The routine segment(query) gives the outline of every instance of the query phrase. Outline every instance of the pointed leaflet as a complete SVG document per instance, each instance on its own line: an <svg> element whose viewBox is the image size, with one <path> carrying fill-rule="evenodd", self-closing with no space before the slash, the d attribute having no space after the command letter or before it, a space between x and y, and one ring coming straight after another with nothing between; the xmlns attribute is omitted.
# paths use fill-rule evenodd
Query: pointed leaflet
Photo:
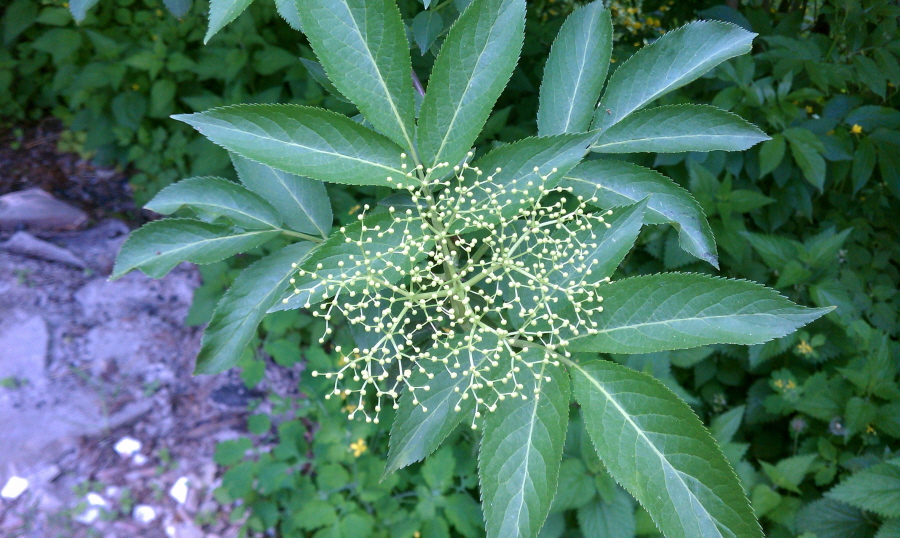
<svg viewBox="0 0 900 538"><path fill-rule="evenodd" d="M632 247L640 231L646 206L646 201L614 212L612 216L588 229L578 231L574 237L576 245L585 245L583 255L575 257L571 251L575 245L565 245L566 251L546 254L559 255L559 259L553 261L546 255L536 256L533 251L533 242L530 237L525 239L517 250L522 253L519 259L524 265L511 274L511 279L521 284L516 288L509 286L503 288L504 297L508 302L522 306L507 311L516 327L522 327L521 309L528 310L538 307L542 310L549 309L563 317L574 321L574 311L571 303L563 292L552 289L547 292L532 289L535 278L529 273L536 267L547 271L547 278L554 284L565 287L575 282L596 283L612 275ZM532 320L529 330L550 330L550 324L542 318ZM570 236L566 230L557 230L553 235L561 240Z"/></svg>
<svg viewBox="0 0 900 538"><path fill-rule="evenodd" d="M603 8L603 2L596 1L578 9L567 18L552 46L544 71L541 87L537 122L540 136L588 131L608 70L612 44L612 24L609 11Z"/></svg>
<svg viewBox="0 0 900 538"><path fill-rule="evenodd" d="M718 21L698 21L686 25L663 36L652 44L641 49L615 71L600 102L593 124L593 128L600 128L604 131L638 109L668 92L695 80L723 61L750 51L754 34L732 24Z"/></svg>
<svg viewBox="0 0 900 538"><path fill-rule="evenodd" d="M299 15L304 31L318 58L336 88L356 105L365 118L381 132L409 152L414 151L414 106L410 54L404 26L396 2L392 0L297 0Z"/></svg>
<svg viewBox="0 0 900 538"><path fill-rule="evenodd" d="M667 538L762 538L762 533L738 479L709 433L687 404L654 378L611 362L595 361L582 365L572 364L576 399L582 408L586 428L600 457L613 477L641 503Z"/></svg>
<svg viewBox="0 0 900 538"><path fill-rule="evenodd" d="M593 152L608 153L630 153L641 152L672 153L692 151L704 152L720 150L727 151L743 151L770 137L738 115L707 105L676 105L659 107L634 113L603 132L591 148Z"/></svg>
<svg viewBox="0 0 900 538"><path fill-rule="evenodd" d="M334 279L360 272L356 264L364 259L370 259L365 268L369 271L383 271L378 278L393 283L400 279L406 269L429 254L430 248L417 249L413 253L409 248L409 237L420 237L422 232L419 220L395 222L392 215L384 213L370 215L343 228L318 245L314 249L296 269L305 273L297 276L291 290L269 310L270 312L308 307L322 301L334 294L335 290L327 288L321 279L326 278ZM366 288L366 279L357 279L343 289L359 292Z"/></svg>
<svg viewBox="0 0 900 538"><path fill-rule="evenodd" d="M172 214L183 206L187 206L200 216L213 220L222 216L226 217L237 225L246 229L267 229L280 227L282 222L275 209L266 201L247 189L227 180L214 177L196 177L182 180L165 188L146 204L145 208L164 215Z"/></svg>
<svg viewBox="0 0 900 538"><path fill-rule="evenodd" d="M396 186L387 181L386 177L405 178L405 172L400 168L402 150L385 137L342 115L321 109L296 105L260 105L253 104L216 108L200 113L172 117L189 124L212 141L230 151L280 170L328 182L362 185Z"/></svg>
<svg viewBox="0 0 900 538"><path fill-rule="evenodd" d="M152 222L132 232L119 251L114 269L110 278L114 281L133 269L139 269L152 278L161 278L179 263L186 261L199 264L212 263L256 247L280 234L279 230L243 231L236 230L230 226L211 224L191 219L166 219Z"/></svg>
<svg viewBox="0 0 900 538"><path fill-rule="evenodd" d="M408 385L420 387L428 384L430 391L419 390L414 395L408 390L401 396L398 410L390 433L390 444L385 474L389 473L421 460L433 452L464 418L471 416L475 404L474 397L461 398L471 382L471 375L465 372L470 368L485 370L494 356L483 353L476 344L469 349L451 357L459 363L450 362L449 366L439 363L419 365L427 370L423 373L412 367L413 373ZM449 359L450 349L459 347L460 342L467 337L471 337L469 333L458 332L452 336L436 343L430 352L434 355L443 347L447 349ZM497 336L492 333L481 333L484 349L496 349ZM428 379L428 373L433 373L435 377ZM413 403L414 398L418 400L418 405Z"/></svg>
<svg viewBox="0 0 900 538"><path fill-rule="evenodd" d="M772 290L754 282L719 278L696 274L669 273L623 279L613 282L599 291L604 298L603 311L594 313L591 319L599 324L588 333L571 339L569 351L593 351L605 353L643 353L688 348L717 343L744 344L757 344L786 335L822 316L834 308L808 308L797 305Z"/></svg>
<svg viewBox="0 0 900 538"><path fill-rule="evenodd" d="M259 260L242 271L219 302L209 324L205 330L196 363L195 374L216 374L235 366L245 348L256 333L257 327L265 316L267 309L275 303L288 285L288 280L296 271L292 264L302 261L314 245L308 241L290 245Z"/></svg>
<svg viewBox="0 0 900 538"><path fill-rule="evenodd" d="M876 514L884 518L900 518L900 459L895 459L885 463L875 465L857 473L846 479L827 493L827 497Z"/></svg>
<svg viewBox="0 0 900 538"><path fill-rule="evenodd" d="M231 159L240 181L248 188L271 202L289 228L299 232L315 234L326 238L333 224L333 218L330 200L323 184L319 181L281 171L245 158L232 152Z"/></svg>
<svg viewBox="0 0 900 538"><path fill-rule="evenodd" d="M512 74L524 39L525 0L473 0L451 29L442 46L433 68L419 116L417 140L422 162L429 168L445 161L453 165L461 161L476 139L490 113L493 106Z"/></svg>
<svg viewBox="0 0 900 538"><path fill-rule="evenodd" d="M96 4L100 0L72 0L69 6L70 11L77 22L83 21L86 16L87 11Z"/></svg>
<svg viewBox="0 0 900 538"><path fill-rule="evenodd" d="M687 252L698 258L706 261L718 268L716 248L712 232L701 207L689 192L658 172L626 162L613 160L595 160L582 163L564 177L559 185L573 188L575 194L583 196L587 199L597 197L596 205L605 208L632 204L650 196L645 216L647 223L674 223L679 233L679 245Z"/></svg>
<svg viewBox="0 0 900 538"><path fill-rule="evenodd" d="M539 195L541 186L548 189L555 187L563 176L583 159L589 145L596 135L592 133L584 133L545 137L528 138L495 149L473 164L483 172L478 176L470 170L465 173L464 184L473 188L472 196L467 196L458 207L483 224L498 223L500 218L490 210L502 206L502 215L506 218L514 217L520 210L532 204ZM448 225L448 229L463 233L475 227L469 223L459 220ZM482 187L474 187L475 181L483 181L491 176L490 192ZM458 199L453 199L448 203L455 204Z"/></svg>
<svg viewBox="0 0 900 538"><path fill-rule="evenodd" d="M209 26L206 34L204 38L204 44L208 43L211 38L220 30L240 15L252 2L252 0L210 0L209 13Z"/></svg>
<svg viewBox="0 0 900 538"><path fill-rule="evenodd" d="M275 0L276 8L279 14L289 25L294 30L302 31L302 27L299 16L299 12L297 4L295 0Z"/></svg>
<svg viewBox="0 0 900 538"><path fill-rule="evenodd" d="M495 411L487 415L479 455L479 470L483 506L488 538L523 537L536 537L546 518L555 492L568 422L569 382L566 372L551 363L539 363L541 352L532 349L521 352L536 355L531 360L538 362L533 375L529 372L524 373L521 392L527 399L509 397L499 402Z"/></svg>
<svg viewBox="0 0 900 538"><path fill-rule="evenodd" d="M304 65L309 75L327 91L340 101L350 103L350 101L339 92L327 75L321 64L315 61L303 58L300 58L300 62Z"/></svg>

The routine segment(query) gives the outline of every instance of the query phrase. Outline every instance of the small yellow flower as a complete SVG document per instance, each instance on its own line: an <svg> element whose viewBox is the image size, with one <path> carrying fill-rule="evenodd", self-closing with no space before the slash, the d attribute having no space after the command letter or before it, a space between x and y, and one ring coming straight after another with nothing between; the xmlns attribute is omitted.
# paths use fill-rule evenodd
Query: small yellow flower
<svg viewBox="0 0 900 538"><path fill-rule="evenodd" d="M163 16L163 13L161 9L156 9L155 14L160 17Z"/></svg>
<svg viewBox="0 0 900 538"><path fill-rule="evenodd" d="M814 353L814 350L809 343L805 340L801 340L801 341L796 347L797 352L803 355L809 355Z"/></svg>
<svg viewBox="0 0 900 538"><path fill-rule="evenodd" d="M805 108L805 109L808 114L812 114L814 110L812 106L808 105Z"/></svg>
<svg viewBox="0 0 900 538"><path fill-rule="evenodd" d="M784 388L784 381L780 379L778 379L774 381L774 385L779 388L779 389Z"/></svg>
<svg viewBox="0 0 900 538"><path fill-rule="evenodd" d="M788 381L785 388L788 390L792 390L792 389L796 388L796 383L792 380L788 380Z"/></svg>
<svg viewBox="0 0 900 538"><path fill-rule="evenodd" d="M367 446L364 439L360 438L355 442L350 444L350 449L353 453L355 457L359 457L367 451Z"/></svg>
<svg viewBox="0 0 900 538"><path fill-rule="evenodd" d="M421 533L419 531L415 531L413 535L413 538L421 538Z"/></svg>
<svg viewBox="0 0 900 538"><path fill-rule="evenodd" d="M862 128L859 124L854 124L852 127L850 132L853 134L861 134L862 132Z"/></svg>
<svg viewBox="0 0 900 538"><path fill-rule="evenodd" d="M354 206L348 211L348 215L352 215L358 211L361 207L362 206L358 204Z"/></svg>
<svg viewBox="0 0 900 538"><path fill-rule="evenodd" d="M635 21L632 26L633 26L634 29L641 29L643 25L641 22L637 21Z"/></svg>
<svg viewBox="0 0 900 538"><path fill-rule="evenodd" d="M135 83L136 84L132 84L131 89L132 87L132 90L136 91L140 89L140 87L139 85Z"/></svg>
<svg viewBox="0 0 900 538"><path fill-rule="evenodd" d="M875 434L876 432L875 428L870 424L868 424L866 428L866 433L869 434Z"/></svg>
<svg viewBox="0 0 900 538"><path fill-rule="evenodd" d="M637 11L637 9L633 7L629 7L626 11L630 14L635 14Z"/></svg>
<svg viewBox="0 0 900 538"><path fill-rule="evenodd" d="M832 129L833 130L829 130L826 134L830 136L834 135L835 133L836 132Z"/></svg>

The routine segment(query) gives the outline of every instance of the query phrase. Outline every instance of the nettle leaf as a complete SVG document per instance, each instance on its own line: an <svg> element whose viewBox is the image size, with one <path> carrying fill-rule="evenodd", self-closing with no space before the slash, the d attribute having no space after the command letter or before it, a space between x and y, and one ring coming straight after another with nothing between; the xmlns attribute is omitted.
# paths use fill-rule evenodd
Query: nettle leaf
<svg viewBox="0 0 900 538"><path fill-rule="evenodd" d="M328 182L362 185L397 186L386 179L392 177L399 182L407 173L401 169L401 149L385 137L342 115L321 109L296 105L251 104L217 108L200 113L172 117L190 125L212 141L230 151L280 170Z"/></svg>
<svg viewBox="0 0 900 538"><path fill-rule="evenodd" d="M251 4L253 0L210 0L209 11L209 26L204 38L204 44L208 43L211 38L219 31L235 19Z"/></svg>
<svg viewBox="0 0 900 538"><path fill-rule="evenodd" d="M343 228L315 247L302 263L298 264L297 270L306 272L296 277L291 290L271 308L269 312L309 307L330 297L335 291L328 289L322 279L350 275L359 271L354 260L363 260L365 251L369 251L371 256L379 256L366 267L371 270L384 270L380 277L390 282L395 282L401 278L404 269L409 267L426 256L429 249L404 254L402 247L408 233L419 237L422 231L415 221L396 223L389 213L379 213L370 215ZM365 282L361 280L345 286L346 291L360 291L365 288Z"/></svg>
<svg viewBox="0 0 900 538"><path fill-rule="evenodd" d="M463 159L484 125L493 106L512 74L524 39L525 0L473 0L450 30L436 59L419 115L417 141L422 162L429 168L446 161L454 166Z"/></svg>
<svg viewBox="0 0 900 538"><path fill-rule="evenodd" d="M510 397L498 402L496 410L488 415L485 421L479 456L479 472L488 538L503 538L511 536L536 537L546 518L555 493L568 420L569 394L569 380L565 370L546 362L532 375L523 376L521 393L528 399ZM541 361L541 353L535 350L526 350L521 353L534 355L533 360Z"/></svg>
<svg viewBox="0 0 900 538"><path fill-rule="evenodd" d="M391 431L385 475L423 459L434 451L453 430L465 419L471 417L475 404L474 398L462 398L471 380L460 367L453 371L442 363L422 364L426 369L425 374L415 368L409 380L410 385L419 387L427 384L430 390L405 391L400 399L399 406ZM469 350L447 357L452 367L454 361L476 369L488 367L493 357L481 352L476 346ZM459 332L435 344L438 349L453 349L467 337L468 333ZM496 345L496 335L485 333L483 343L486 348Z"/></svg>
<svg viewBox="0 0 900 538"><path fill-rule="evenodd" d="M613 477L642 504L662 532L669 538L722 537L762 537L762 533L737 477L711 436L688 405L654 378L611 362L595 361L572 367L576 400L580 403L586 428L600 457Z"/></svg>
<svg viewBox="0 0 900 538"><path fill-rule="evenodd" d="M462 203L462 208L485 208L475 212L475 218L484 223L499 223L499 217L489 210L495 205L502 207L502 217L509 218L515 216L524 206L524 199L529 199L522 193L533 193L534 197L538 196L540 187L552 188L558 184L562 177L582 160L590 143L596 136L591 133L587 133L524 139L495 149L474 163L483 173L480 177L468 171L463 185L472 186L476 180L484 180L486 176L493 176L491 193L479 187ZM465 222L458 220L456 226L450 228L462 233L471 230L474 226L465 226ZM492 195L495 201L490 203ZM545 181L541 176L548 176Z"/></svg>
<svg viewBox="0 0 900 538"><path fill-rule="evenodd" d="M574 189L574 193L587 199L597 197L597 206L606 208L630 205L650 196L645 217L646 223L673 223L679 232L679 245L688 253L718 268L717 252L712 231L701 207L691 194L667 177L655 171L626 162L613 160L595 160L581 163L566 175L559 185Z"/></svg>
<svg viewBox="0 0 900 538"><path fill-rule="evenodd" d="M296 231L327 237L333 224L333 215L330 201L323 182L274 169L231 152L231 159L240 180L245 186L265 199L270 201L288 227Z"/></svg>
<svg viewBox="0 0 900 538"><path fill-rule="evenodd" d="M398 6L394 0L297 0L300 19L313 50L336 88L356 105L364 117L380 132L411 153L415 148L413 140L415 111L411 78L411 63L406 34Z"/></svg>
<svg viewBox="0 0 900 538"><path fill-rule="evenodd" d="M686 25L664 35L650 45L642 48L613 73L594 118L593 127L606 130L633 112L668 92L695 80L722 62L736 56L750 52L754 34L732 24L718 21L698 21Z"/></svg>
<svg viewBox="0 0 900 538"><path fill-rule="evenodd" d="M875 530L871 520L858 509L832 499L823 498L806 505L796 515L796 526L798 531L814 533L817 538L870 538Z"/></svg>
<svg viewBox="0 0 900 538"><path fill-rule="evenodd" d="M631 497L623 490L615 487L613 496L584 506L578 509L576 514L580 530L585 537L621 538L634 538L636 530L633 501Z"/></svg>
<svg viewBox="0 0 900 538"><path fill-rule="evenodd" d="M623 279L613 282L601 290L604 310L593 315L592 320L598 323L595 334L585 334L571 339L570 351L592 351L604 353L643 353L688 348L717 343L744 344L759 344L785 335L833 310L833 308L808 308L797 305L772 290L754 282L719 278L696 274L669 273Z"/></svg>
<svg viewBox="0 0 900 538"><path fill-rule="evenodd" d="M770 138L761 130L737 115L708 105L674 105L658 107L633 113L601 134L590 150L601 153L631 153L640 152L673 153L692 151L705 152L720 150L725 151L742 151Z"/></svg>
<svg viewBox="0 0 900 538"><path fill-rule="evenodd" d="M216 374L235 366L256 332L259 324L265 316L268 309L280 298L287 287L289 279L297 271L292 265L302 261L315 244L308 242L300 242L288 246L257 261L241 272L220 300L204 333L194 374Z"/></svg>
<svg viewBox="0 0 900 538"><path fill-rule="evenodd" d="M603 2L596 1L574 11L564 22L553 44L545 67L540 91L537 121L539 134L543 136L588 131L609 67L612 45L612 25L610 13L603 6Z"/></svg>
<svg viewBox="0 0 900 538"><path fill-rule="evenodd" d="M182 180L165 188L146 204L145 208L164 215L169 215L186 206L200 216L212 220L224 216L239 226L246 229L261 229L280 228L282 221L276 210L266 201L247 189L228 180L214 177L196 177Z"/></svg>
<svg viewBox="0 0 900 538"><path fill-rule="evenodd" d="M884 518L900 518L900 459L896 459L889 462L876 465L854 474L826 493L827 497L876 514Z"/></svg>
<svg viewBox="0 0 900 538"><path fill-rule="evenodd" d="M280 230L260 230L242 231L226 225L213 224L191 219L166 219L146 224L131 234L123 245L117 257L115 266L110 278L114 280L137 268L152 278L161 278L177 265L185 261L200 264L217 262L235 254L252 249L279 235Z"/></svg>

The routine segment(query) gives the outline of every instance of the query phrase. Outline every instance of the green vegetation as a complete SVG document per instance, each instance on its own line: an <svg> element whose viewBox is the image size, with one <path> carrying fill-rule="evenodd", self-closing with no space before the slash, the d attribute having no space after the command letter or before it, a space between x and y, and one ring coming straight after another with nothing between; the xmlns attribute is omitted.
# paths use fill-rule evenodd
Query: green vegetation
<svg viewBox="0 0 900 538"><path fill-rule="evenodd" d="M177 177L198 176L161 191L149 207L174 216L137 231L117 271L138 267L157 277L183 258L207 263L191 321L210 322L197 370L211 372L238 365L248 386L258 383L268 358L283 367L306 362L299 389L307 396L249 420L250 438L220 444L216 460L227 469L218 500L241 501L236 519L249 512L247 533L298 536L484 536L658 536L757 536L754 515L768 537L888 538L900 532L898 341L900 303L900 132L897 6L889 1L742 2L738 9L699 3L613 3L609 25L597 5L580 9L561 27L576 5L542 1L529 6L519 64L496 62L457 129L446 118L466 56L435 60L467 2L399 3L410 41L405 42L391 1L371 13L373 27L386 28L385 55L349 78L342 62L355 62L353 41L326 35L339 24L338 2L304 0L293 26L304 25L310 47L263 2L212 3L210 41L199 4L180 21L124 0L101 0L76 29L62 7L18 0L4 14L1 85L26 75L46 82L3 92L2 114L15 119L52 112L89 131L83 149L135 166L138 201L146 202ZM520 333L519 370L544 369L492 402L467 382L452 420L433 418L444 379L426 380L435 352L422 359L423 372L400 377L419 389L402 393L395 411L388 393L375 422L373 390L363 396L349 372L364 370L381 382L375 333L400 357L414 328L442 321L455 332L469 323L495 339L501 318ZM537 222L515 211L467 209L440 232L412 235L412 221L433 223L442 181L490 202L489 184L424 171L462 158L475 141L472 160L492 182L509 182L538 165L533 181L572 189L571 195L523 189L494 206L533 207L538 197L600 230L594 249L623 240L624 248L604 250L596 276L604 310L580 337L546 337L579 329L563 323L568 296L593 289L548 276L577 253L528 230ZM396 238L435 252L436 269L395 259L392 267L422 294L446 282L466 284L467 260L501 260L511 238L523 237L529 251L558 249L550 268L541 259L526 263L544 275L546 291L503 271L470 296L449 294L452 319L429 303L392 332L378 323L385 304L418 308L366 280L343 277L336 263L355 264L341 252L342 234L375 225L406 230L374 240L385 259L398 252ZM554 462L524 496L528 517L503 518L509 500L495 477L514 476L515 446L531 446ZM689 29L653 40L699 14L758 33L750 55L693 41ZM292 132L337 133L328 145L391 174L371 172L318 153L288 160L283 137L269 129L274 113ZM692 311L751 312L752 332L736 323L691 328ZM79 95L73 74L100 63L125 75ZM235 155L231 173L227 153L166 116L235 103L258 103L182 117ZM152 44L146 32L166 37L158 70L136 66L131 57ZM577 54L614 60L591 63L581 92L565 84ZM699 51L708 61L691 76L677 78L679 51ZM836 310L786 335L815 316L755 284L702 275L723 276L766 284L796 304ZM194 249L143 257L140 238L151 244L194 242ZM629 332L629 322L662 318L680 331ZM491 44L515 48L521 28L510 22ZM329 286L357 299L318 308ZM175 83L171 99L153 109L153 87ZM269 133L248 145L227 124ZM521 305L507 312L481 306L487 297ZM335 113L273 107L273 102L317 105ZM57 39L79 41L70 56L47 44ZM519 428L527 415L546 435L530 437ZM542 399L521 400L507 395L532 390L540 383ZM401 184L419 161L425 163L418 184ZM193 62L191 69L171 69L175 50ZM265 314L287 288L289 309ZM534 306L555 298L553 315L535 315ZM422 80L424 99L406 77L410 66ZM709 488L699 493L673 476L688 476ZM105 57L97 35L122 51ZM433 432L421 438L403 433L424 424ZM482 357L496 353L491 341L474 347ZM677 503L693 501L705 509L694 515ZM335 372L344 370L346 382L335 395ZM594 123L600 138L576 135ZM491 220L496 239L476 228ZM537 322L533 335L520 332L528 319ZM792 322L766 318L774 307ZM256 451L253 442L274 443L274 450ZM530 356L536 342L553 353ZM665 431L693 438L674 443ZM548 208L543 221L564 218ZM722 24L723 36L744 35ZM656 412L651 431L642 417ZM244 61L222 62L239 51ZM696 413L713 435L702 434ZM613 207L612 217L592 212Z"/></svg>

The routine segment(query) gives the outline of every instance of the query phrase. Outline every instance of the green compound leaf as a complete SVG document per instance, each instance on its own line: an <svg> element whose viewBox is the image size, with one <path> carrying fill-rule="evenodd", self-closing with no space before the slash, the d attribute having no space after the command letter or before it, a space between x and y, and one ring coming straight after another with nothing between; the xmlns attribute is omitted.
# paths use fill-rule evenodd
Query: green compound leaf
<svg viewBox="0 0 900 538"><path fill-rule="evenodd" d="M900 459L896 459L889 462L876 465L854 474L826 493L827 497L876 514L884 518L900 518Z"/></svg>
<svg viewBox="0 0 900 538"><path fill-rule="evenodd" d="M569 380L566 372L548 362L535 369L535 375L523 375L521 392L529 399L509 398L499 402L495 411L486 416L479 456L479 472L488 538L523 537L535 538L544 522L557 488L557 481L568 420L569 394ZM522 352L535 355L534 360L540 361L540 352L527 350Z"/></svg>
<svg viewBox="0 0 900 538"><path fill-rule="evenodd" d="M224 216L240 227L247 229L262 229L279 228L282 222L276 210L266 201L247 189L230 181L214 177L196 177L182 180L165 188L146 204L145 208L161 214L170 215L185 205L199 216L211 220Z"/></svg>
<svg viewBox="0 0 900 538"><path fill-rule="evenodd" d="M650 196L645 218L648 224L673 223L679 232L679 245L688 253L718 268L717 253L713 234L701 207L688 191L679 186L667 177L655 171L626 162L613 160L595 160L581 163L564 177L560 186L573 188L575 194L583 196L587 199L594 197L598 199L596 205L605 208L629 205Z"/></svg>
<svg viewBox="0 0 900 538"><path fill-rule="evenodd" d="M593 320L598 323L595 334L583 334L571 340L570 351L593 351L605 353L643 353L690 348L709 344L724 343L748 345L761 343L784 336L829 312L834 308L806 308L793 303L773 290L754 282L719 278L696 274L669 273L616 280L601 290L604 310L593 314Z"/></svg>
<svg viewBox="0 0 900 538"><path fill-rule="evenodd" d="M762 533L737 477L711 436L688 405L653 377L610 362L595 361L582 365L574 364L572 368L576 400L580 403L586 428L600 457L613 477L641 503L667 538L762 538Z"/></svg>
<svg viewBox="0 0 900 538"><path fill-rule="evenodd" d="M430 168L445 161L455 166L464 158L487 120L493 106L512 74L524 39L525 0L473 0L451 29L442 46L433 68L419 116L417 140L422 162Z"/></svg>
<svg viewBox="0 0 900 538"><path fill-rule="evenodd" d="M333 224L333 215L330 201L324 185L319 181L281 171L231 153L231 159L240 180L245 186L271 203L281 216L288 227L296 231L327 237Z"/></svg>
<svg viewBox="0 0 900 538"><path fill-rule="evenodd" d="M732 24L718 21L698 21L686 25L663 36L652 44L641 49L618 68L612 76L595 115L593 126L604 131L638 109L661 96L698 78L722 62L736 56L750 52L754 34Z"/></svg>
<svg viewBox="0 0 900 538"><path fill-rule="evenodd" d="M547 271L547 279L563 288L577 281L594 284L612 275L634 244L642 225L647 202L643 202L616 211L604 221L584 230L579 230L573 239L578 244L596 244L595 248L582 257L562 256L567 262L562 264L544 257L538 257L532 252L533 242L526 239L519 248L522 253L521 260L526 268L538 267ZM545 293L531 288L534 279L524 268L522 272L512 272L511 279L521 285L517 288L507 286L502 289L505 300L521 307L510 310L509 314L515 326L521 327L524 320L520 309L530 310L539 305L550 305L560 316L574 322L575 316L573 305L562 291L552 289ZM535 330L548 330L550 326L546 319L533 320L529 328ZM567 230L559 230L552 235L561 239L569 236ZM590 275L576 270L582 264L590 269Z"/></svg>
<svg viewBox="0 0 900 538"><path fill-rule="evenodd" d="M78 22L83 21L86 16L88 10L95 5L96 5L99 0L70 0L69 9L72 14L74 19Z"/></svg>
<svg viewBox="0 0 900 538"><path fill-rule="evenodd" d="M327 91L339 100L345 102L350 103L350 101L340 93L329 78L321 64L318 62L304 58L300 58L300 62L304 65L309 75Z"/></svg>
<svg viewBox="0 0 900 538"><path fill-rule="evenodd" d="M117 257L115 266L110 278L114 281L133 269L139 269L151 278L161 278L177 265L185 261L200 264L217 262L235 254L252 249L279 235L280 230L265 230L243 231L237 230L230 226L207 223L191 219L165 219L146 224L131 234L123 245Z"/></svg>
<svg viewBox="0 0 900 538"><path fill-rule="evenodd" d="M786 143L784 136L779 133L775 133L769 141L764 142L760 147L759 156L759 173L760 177L764 176L770 173L781 164L785 153Z"/></svg>
<svg viewBox="0 0 900 538"><path fill-rule="evenodd" d="M482 181L493 175L491 192L481 187L474 187L472 193L459 206L469 216L484 224L495 224L501 221L491 209L501 208L503 219L510 219L539 195L541 186L548 189L556 186L564 175L582 160L589 145L596 135L590 133L528 138L495 149L477 161L472 165L482 170L482 175L478 176L470 171L466 172L464 184L473 187L476 180ZM461 220L449 224L448 228L461 234L476 227ZM545 181L541 176L548 176ZM451 203L457 203L455 198Z"/></svg>
<svg viewBox="0 0 900 538"><path fill-rule="evenodd" d="M719 150L726 151L742 151L770 138L761 130L737 115L708 105L675 105L658 107L632 114L602 133L596 143L591 147L592 151L602 153L631 153L640 152L673 153L693 151L706 152Z"/></svg>
<svg viewBox="0 0 900 538"><path fill-rule="evenodd" d="M450 433L465 419L471 417L475 404L473 397L462 398L466 388L471 381L464 371L468 368L483 369L489 366L490 357L474 346L470 351L448 356L449 367L443 364L424 365L427 369L425 374L415 369L409 380L410 385L420 387L428 384L430 391L417 390L415 396L418 405L413 403L414 398L411 391L407 391L401 396L397 413L392 426L385 475L423 459L433 452ZM459 332L449 338L434 345L451 349L458 346L468 333ZM496 345L497 337L491 333L482 333L485 349L491 349ZM429 379L429 374L433 374L433 378Z"/></svg>
<svg viewBox="0 0 900 538"><path fill-rule="evenodd" d="M251 4L253 0L210 0L209 13L209 26L206 34L204 38L204 44L208 43L211 38L219 31L235 19Z"/></svg>
<svg viewBox="0 0 900 538"><path fill-rule="evenodd" d="M414 105L410 55L404 26L396 2L392 0L297 0L300 21L314 51L335 87L358 107L363 116L382 133L408 151L414 150Z"/></svg>
<svg viewBox="0 0 900 538"><path fill-rule="evenodd" d="M209 324L204 332L194 374L214 374L222 372L236 365L246 346L250 343L267 311L281 296L288 285L288 280L296 271L292 264L302 261L314 245L308 241L290 245L257 261L241 272L219 302Z"/></svg>
<svg viewBox="0 0 900 538"><path fill-rule="evenodd" d="M296 0L275 0L276 9L279 14L289 25L294 30L302 31L302 26L299 15L299 12Z"/></svg>
<svg viewBox="0 0 900 538"><path fill-rule="evenodd" d="M874 528L871 518L858 509L832 499L822 498L807 505L797 512L796 525L798 531L812 533L818 538L871 538Z"/></svg>
<svg viewBox="0 0 900 538"><path fill-rule="evenodd" d="M826 162L822 155L825 151L825 147L822 141L811 131L801 128L789 128L783 133L789 143L792 155L797 165L802 171L805 178L821 192L826 178Z"/></svg>
<svg viewBox="0 0 900 538"><path fill-rule="evenodd" d="M334 294L335 290L328 290L321 278L336 278L344 274L344 280L349 280L350 275L361 270L355 265L365 257L371 259L365 270L384 271L379 277L395 283L412 265L426 256L430 250L428 246L412 251L404 246L409 244L409 235L417 237L423 233L417 221L396 223L391 214L379 213L370 215L343 228L315 247L304 261L296 268L306 274L297 276L292 287L282 299L270 308L269 312L305 308L322 301ZM365 279L360 279L348 284L345 291L361 291L366 288Z"/></svg>
<svg viewBox="0 0 900 538"><path fill-rule="evenodd" d="M543 136L588 131L608 70L612 46L612 24L609 11L603 8L603 2L596 1L578 9L567 18L552 46L544 71L540 92L537 122L539 135Z"/></svg>
<svg viewBox="0 0 900 538"><path fill-rule="evenodd" d="M395 186L385 178L392 177L399 181L406 174L401 168L401 149L385 137L342 115L321 109L296 105L281 105L251 104L217 108L196 114L172 116L173 118L189 124L215 143L234 153L283 171L328 182L361 185Z"/></svg>

